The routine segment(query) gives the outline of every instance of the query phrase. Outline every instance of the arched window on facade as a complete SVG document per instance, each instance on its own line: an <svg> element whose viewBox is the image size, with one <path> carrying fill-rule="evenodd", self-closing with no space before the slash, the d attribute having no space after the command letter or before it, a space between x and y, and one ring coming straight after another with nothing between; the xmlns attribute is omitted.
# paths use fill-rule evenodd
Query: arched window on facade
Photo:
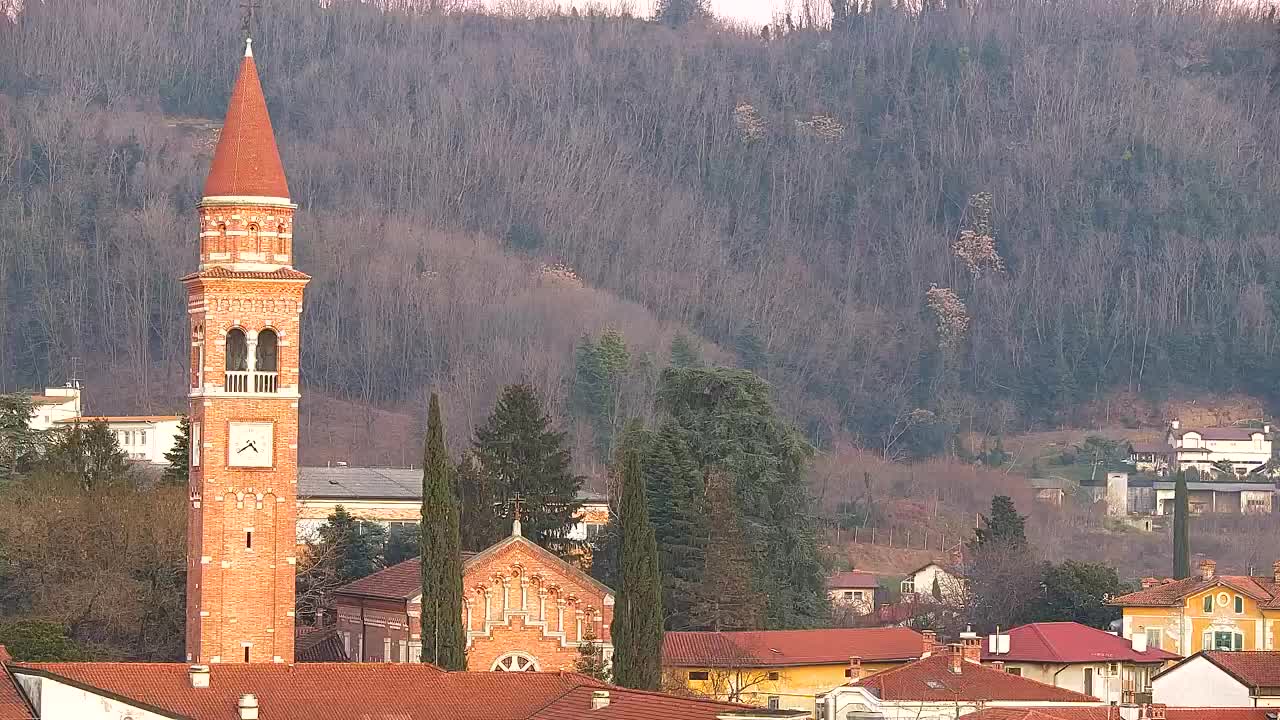
<svg viewBox="0 0 1280 720"><path fill-rule="evenodd" d="M278 338L276 332L270 329L265 329L259 332L255 349L255 363L254 392L276 392L277 386L278 358Z"/></svg>
<svg viewBox="0 0 1280 720"><path fill-rule="evenodd" d="M540 670L536 658L521 652L509 652L498 658L491 667L491 671L522 672L536 672Z"/></svg>
<svg viewBox="0 0 1280 720"><path fill-rule="evenodd" d="M289 251L289 246L285 238L286 230L286 226L282 223L278 225L277 232L277 241L275 247L275 252L283 254L287 254Z"/></svg>
<svg viewBox="0 0 1280 720"><path fill-rule="evenodd" d="M211 253L223 254L228 252L228 245L227 228L225 223L219 223L217 227L217 234L211 248Z"/></svg>
<svg viewBox="0 0 1280 720"><path fill-rule="evenodd" d="M248 392L248 345L245 331L240 328L233 328L226 334L226 346L225 350L226 364L226 370L225 391L230 392Z"/></svg>
<svg viewBox="0 0 1280 720"><path fill-rule="evenodd" d="M263 244L263 239L260 234L259 227L256 223L252 223L247 226L248 238L248 246L251 251L260 255L264 251Z"/></svg>

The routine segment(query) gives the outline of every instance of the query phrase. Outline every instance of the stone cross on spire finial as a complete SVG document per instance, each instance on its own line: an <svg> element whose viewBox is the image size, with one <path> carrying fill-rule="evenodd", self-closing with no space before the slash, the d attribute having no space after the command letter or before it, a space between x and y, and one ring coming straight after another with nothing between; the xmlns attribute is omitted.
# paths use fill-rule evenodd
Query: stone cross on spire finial
<svg viewBox="0 0 1280 720"><path fill-rule="evenodd" d="M520 493L517 492L510 495L507 502L511 510L513 520L512 527L512 536L520 536L522 533L520 518L521 508L521 503L524 499Z"/></svg>

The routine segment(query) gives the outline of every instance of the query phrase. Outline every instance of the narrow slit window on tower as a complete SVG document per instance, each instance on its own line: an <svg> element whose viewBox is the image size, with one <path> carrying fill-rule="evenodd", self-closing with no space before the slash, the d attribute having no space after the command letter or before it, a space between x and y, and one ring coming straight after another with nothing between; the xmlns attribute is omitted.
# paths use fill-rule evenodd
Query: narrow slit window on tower
<svg viewBox="0 0 1280 720"><path fill-rule="evenodd" d="M246 549L252 550L253 546L253 530L247 530L245 539L246 541Z"/></svg>
<svg viewBox="0 0 1280 720"><path fill-rule="evenodd" d="M277 240L275 248L275 252L284 254L288 253L286 240L285 238L286 228L284 224L279 224L277 230Z"/></svg>
<svg viewBox="0 0 1280 720"><path fill-rule="evenodd" d="M220 254L228 252L227 241L227 228L225 223L219 223L217 227L218 234L214 241L211 253L218 253Z"/></svg>
<svg viewBox="0 0 1280 720"><path fill-rule="evenodd" d="M244 656L244 662L249 664L250 660L250 648L247 646L243 648Z"/></svg>
<svg viewBox="0 0 1280 720"><path fill-rule="evenodd" d="M255 253L261 254L263 251L263 242L259 232L259 225L252 223L248 225L249 245Z"/></svg>

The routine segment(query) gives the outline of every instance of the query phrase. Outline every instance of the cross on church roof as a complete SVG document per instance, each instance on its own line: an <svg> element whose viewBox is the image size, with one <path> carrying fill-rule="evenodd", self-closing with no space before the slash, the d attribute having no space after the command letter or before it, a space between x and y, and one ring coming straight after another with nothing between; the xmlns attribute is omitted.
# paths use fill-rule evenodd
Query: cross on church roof
<svg viewBox="0 0 1280 720"><path fill-rule="evenodd" d="M518 492L510 494L505 503L510 509L513 521L512 530L512 536L518 536L522 534L520 519L521 513L521 503L524 499L523 495Z"/></svg>

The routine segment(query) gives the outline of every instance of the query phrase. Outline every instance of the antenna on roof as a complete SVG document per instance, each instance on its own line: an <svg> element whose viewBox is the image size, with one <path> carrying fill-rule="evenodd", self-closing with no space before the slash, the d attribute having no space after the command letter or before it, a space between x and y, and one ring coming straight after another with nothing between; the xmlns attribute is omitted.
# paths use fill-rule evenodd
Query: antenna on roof
<svg viewBox="0 0 1280 720"><path fill-rule="evenodd" d="M67 384L67 388L77 389L81 389L81 380L79 376L79 371L80 359L77 355L70 358L71 371Z"/></svg>

